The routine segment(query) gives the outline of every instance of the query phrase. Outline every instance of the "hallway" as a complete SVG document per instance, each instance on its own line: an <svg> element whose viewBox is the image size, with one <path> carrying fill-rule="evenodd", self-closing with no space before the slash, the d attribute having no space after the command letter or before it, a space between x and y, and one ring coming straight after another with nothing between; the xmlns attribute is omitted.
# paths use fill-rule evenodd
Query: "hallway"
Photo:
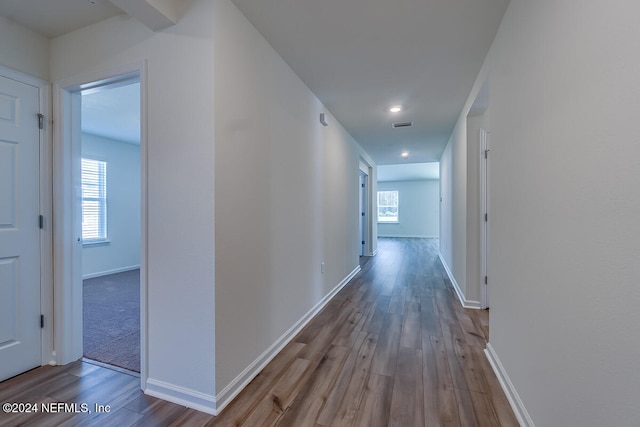
<svg viewBox="0 0 640 427"><path fill-rule="evenodd" d="M86 425L99 420L100 424L145 425L343 426L514 426L518 425L507 401L483 353L488 334L488 312L462 309L437 257L438 239L416 239L386 238L379 240L378 256L362 259L362 270L245 389L217 418L143 395L135 388L136 378L81 363L59 368L43 367L0 384L1 401L86 402L112 406L109 414L37 414L37 421L43 425L57 425L63 420ZM0 424L28 422L33 415L16 416L0 414ZM117 393L113 392L123 384L127 385Z"/></svg>
<svg viewBox="0 0 640 427"><path fill-rule="evenodd" d="M518 426L513 413L483 352L488 336L488 312L462 308L439 260L437 239L379 238L378 255L362 259L362 270L245 390L216 420L221 425L338 426Z"/></svg>

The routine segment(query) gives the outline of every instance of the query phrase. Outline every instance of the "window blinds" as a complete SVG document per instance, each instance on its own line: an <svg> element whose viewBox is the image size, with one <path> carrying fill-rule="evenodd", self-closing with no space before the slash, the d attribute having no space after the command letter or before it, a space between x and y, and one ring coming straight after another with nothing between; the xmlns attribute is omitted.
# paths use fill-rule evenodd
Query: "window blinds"
<svg viewBox="0 0 640 427"><path fill-rule="evenodd" d="M107 199L106 176L106 162L97 160L83 158L81 167L82 195L82 238L85 243L99 241L107 239Z"/></svg>

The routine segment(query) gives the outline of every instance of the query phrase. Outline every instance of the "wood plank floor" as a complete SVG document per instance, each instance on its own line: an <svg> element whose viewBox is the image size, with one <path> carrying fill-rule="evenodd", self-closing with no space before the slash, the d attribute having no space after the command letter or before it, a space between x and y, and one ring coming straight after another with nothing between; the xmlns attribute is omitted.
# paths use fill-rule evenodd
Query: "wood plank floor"
<svg viewBox="0 0 640 427"><path fill-rule="evenodd" d="M379 239L379 251L376 257L362 259L362 270L246 388L217 418L213 416L143 395L139 389L139 378L80 361L63 367L42 367L0 383L0 402L59 402L110 405L109 413L7 414L0 412L1 426L198 426L368 426L518 426L517 422L483 352L488 336L488 311L462 309L437 256L438 241L434 239L394 239Z"/></svg>

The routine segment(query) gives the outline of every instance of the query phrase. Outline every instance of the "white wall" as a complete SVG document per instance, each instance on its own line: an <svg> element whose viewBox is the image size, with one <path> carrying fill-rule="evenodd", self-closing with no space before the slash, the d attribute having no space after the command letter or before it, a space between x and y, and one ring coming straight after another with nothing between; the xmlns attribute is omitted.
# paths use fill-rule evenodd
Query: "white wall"
<svg viewBox="0 0 640 427"><path fill-rule="evenodd" d="M439 165L440 169L439 173L440 193L440 227L439 240L440 246L439 250L442 261L449 265L452 265L453 259L453 225L452 221L453 217L453 169L452 146L450 141L446 146L440 159ZM463 252L462 256L466 255Z"/></svg>
<svg viewBox="0 0 640 427"><path fill-rule="evenodd" d="M441 160L441 174L447 175L441 186L442 195L440 249L441 259L452 276L454 285L459 291L459 296L465 306L479 308L481 304L483 280L481 264L481 228L484 216L480 204L481 183L480 168L481 159L480 146L480 129L490 130L490 107L469 113L479 91L475 89L457 122Z"/></svg>
<svg viewBox="0 0 640 427"><path fill-rule="evenodd" d="M147 61L147 74L142 78L148 117L146 129L147 139L148 256L147 265L148 342L147 387L174 397L182 397L201 403L205 409L214 407L215 384L214 261L214 82L213 1L194 0L185 15L177 25L155 33L128 16L119 16L51 40L51 77L53 81L83 75L87 72Z"/></svg>
<svg viewBox="0 0 640 427"><path fill-rule="evenodd" d="M636 426L640 417L638 401L640 345L636 339L640 316L640 244L640 191L640 143L637 126L637 114L640 109L640 58L635 53L640 42L637 17L640 13L640 2L624 0L614 4L590 0L579 3L553 0L536 1L512 0L478 81L461 116L461 121L488 73L490 80L491 137L490 238L490 344L523 404L518 410L538 426L578 425L583 426ZM445 156L449 167L455 167L455 160Z"/></svg>
<svg viewBox="0 0 640 427"><path fill-rule="evenodd" d="M1 16L0 17L0 65L34 76L47 81L49 77L49 40L44 37Z"/></svg>
<svg viewBox="0 0 640 427"><path fill-rule="evenodd" d="M391 191L395 190L399 192L399 223L378 223L378 237L408 237L437 238L439 234L439 180L418 180L416 181L392 181L378 182L377 187L378 191Z"/></svg>
<svg viewBox="0 0 640 427"><path fill-rule="evenodd" d="M89 245L83 247L83 278L93 277L131 269L139 266L140 262L140 146L84 133L82 137L82 156L93 159L107 162L107 227L109 244Z"/></svg>
<svg viewBox="0 0 640 427"><path fill-rule="evenodd" d="M216 167L216 324L216 382L219 393L240 379L240 374L358 266L358 186L360 149L357 144L231 2L224 0L216 2ZM328 128L319 123L320 112L327 114ZM325 261L326 271L321 275L320 263Z"/></svg>
<svg viewBox="0 0 640 427"><path fill-rule="evenodd" d="M453 276L454 286L458 287L464 298L467 292L466 286L467 266L467 157L466 120L458 120L453 132L440 160L441 211L440 222L440 256L447 269Z"/></svg>
<svg viewBox="0 0 640 427"><path fill-rule="evenodd" d="M229 1L195 1L178 25L155 34L128 16L119 16L52 40L51 79L57 81L97 70L143 61L147 63L146 82L147 127L148 263L148 391L212 411L216 409L216 395L238 384L238 376L358 267L358 159L365 153ZM323 128L318 121L320 111L326 113L331 126ZM320 273L320 263L325 262L326 272Z"/></svg>

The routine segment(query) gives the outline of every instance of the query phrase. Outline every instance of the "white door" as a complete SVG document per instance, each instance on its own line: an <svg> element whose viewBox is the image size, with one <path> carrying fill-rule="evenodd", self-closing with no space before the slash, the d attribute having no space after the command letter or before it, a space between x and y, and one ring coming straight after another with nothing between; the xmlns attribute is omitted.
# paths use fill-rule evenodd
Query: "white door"
<svg viewBox="0 0 640 427"><path fill-rule="evenodd" d="M39 215L39 130L37 116L39 109L39 89L35 87L0 76L0 381L41 365L40 308L40 246Z"/></svg>

